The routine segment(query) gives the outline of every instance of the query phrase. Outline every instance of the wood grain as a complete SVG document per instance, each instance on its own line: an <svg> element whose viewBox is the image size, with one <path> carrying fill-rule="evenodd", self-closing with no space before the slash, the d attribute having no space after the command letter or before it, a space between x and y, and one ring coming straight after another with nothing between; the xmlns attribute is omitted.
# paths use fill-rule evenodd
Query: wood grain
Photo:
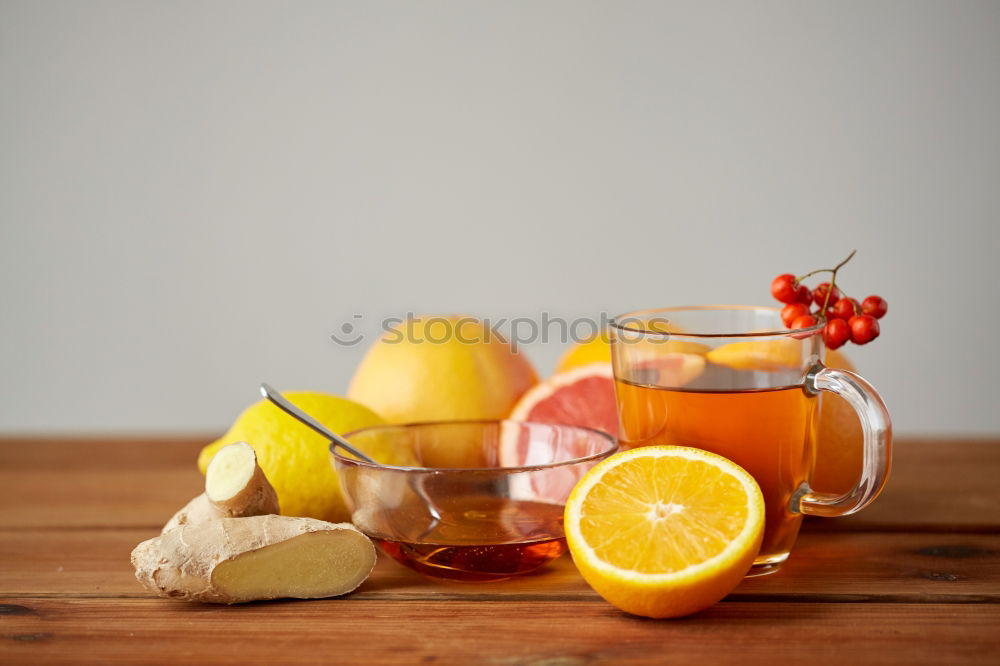
<svg viewBox="0 0 1000 666"><path fill-rule="evenodd" d="M830 529L896 531L1000 531L1000 442L993 440L903 440L894 445L893 466L886 488L873 504L854 516L834 519L811 519L807 521L810 529Z"/></svg>
<svg viewBox="0 0 1000 666"><path fill-rule="evenodd" d="M652 621L628 616L599 599L581 579L567 556L532 576L499 584L434 583L384 558L360 590L342 599L261 603L229 607L190 604L152 597L135 583L128 557L133 545L156 534L165 519L203 487L193 460L209 437L183 439L62 438L0 438L0 664L98 663L102 664L407 663L572 666L588 664L708 663L911 664L997 664L1000 656L1000 442L927 440L898 443L890 486L875 504L853 518L809 521L789 562L779 574L745 581L722 602L701 614L674 621Z"/></svg>
<svg viewBox="0 0 1000 666"><path fill-rule="evenodd" d="M424 602L327 600L305 603L278 602L240 607L195 606L175 601L124 599L111 604L97 600L46 600L13 598L6 603L21 610L0 616L0 654L14 663L62 663L67 655L84 655L91 663L118 664L165 663L231 664L258 663L337 663L354 664L413 663L563 666L605 664L769 663L807 661L811 664L877 663L882 664L995 664L1000 650L996 629L1000 624L1000 605L985 606L920 604L724 603L690 618L657 622L629 616L598 600L563 604L514 601L490 604L476 601Z"/></svg>
<svg viewBox="0 0 1000 666"><path fill-rule="evenodd" d="M159 527L184 503L203 490L203 479L195 466L198 452L206 442L206 438L151 439L85 438L66 440L43 438L0 439L0 528L25 527Z"/></svg>
<svg viewBox="0 0 1000 666"><path fill-rule="evenodd" d="M145 439L141 440L107 439L0 438L0 527L113 527L158 528L181 505L201 490L203 481L195 465L198 451L210 438ZM1000 471L1000 441L903 441L895 445L893 470L887 487L877 501L860 513L847 518L807 520L806 530L947 531L987 532L1000 530L1000 494L996 493ZM95 447L101 451L99 461L94 460Z"/></svg>
<svg viewBox="0 0 1000 666"><path fill-rule="evenodd" d="M866 533L804 533L782 573L745 581L731 594L731 600L793 600L933 602L944 603L1000 603L1000 535ZM154 531L128 529L106 530L21 530L0 540L0 594L22 596L151 597L136 583L129 560L131 549L140 541L155 535ZM552 601L599 599L578 574L569 557L563 557L532 575L510 581L475 585L431 581L383 556L371 578L350 598L372 600L481 600L506 599Z"/></svg>

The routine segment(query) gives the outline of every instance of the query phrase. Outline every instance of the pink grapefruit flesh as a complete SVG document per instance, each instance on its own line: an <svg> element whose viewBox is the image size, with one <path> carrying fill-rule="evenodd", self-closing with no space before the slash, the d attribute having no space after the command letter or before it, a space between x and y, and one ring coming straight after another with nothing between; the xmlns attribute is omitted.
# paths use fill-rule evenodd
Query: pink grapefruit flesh
<svg viewBox="0 0 1000 666"><path fill-rule="evenodd" d="M510 416L513 420L555 423L584 426L601 430L617 438L618 430L618 418L614 390L614 381L610 364L601 362L590 364L557 374L535 386L521 397Z"/></svg>

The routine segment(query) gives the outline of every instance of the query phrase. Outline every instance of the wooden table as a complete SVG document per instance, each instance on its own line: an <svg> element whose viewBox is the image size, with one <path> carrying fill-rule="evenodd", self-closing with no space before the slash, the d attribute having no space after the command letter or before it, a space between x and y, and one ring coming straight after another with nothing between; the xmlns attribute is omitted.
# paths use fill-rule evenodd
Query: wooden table
<svg viewBox="0 0 1000 666"><path fill-rule="evenodd" d="M701 614L678 620L655 621L625 615L603 601L579 578L568 556L522 580L488 584L433 583L383 557L371 578L351 596L330 600L269 602L230 607L192 604L152 597L135 582L128 555L135 544L157 533L167 516L201 489L202 480L193 463L203 441L132 439L7 439L0 439L0 664L91 663L337 663L530 664L549 666L668 663L1000 664L1000 441L905 441L897 443L893 475L883 496L865 512L847 519L810 520L783 572L744 582L728 598Z"/></svg>

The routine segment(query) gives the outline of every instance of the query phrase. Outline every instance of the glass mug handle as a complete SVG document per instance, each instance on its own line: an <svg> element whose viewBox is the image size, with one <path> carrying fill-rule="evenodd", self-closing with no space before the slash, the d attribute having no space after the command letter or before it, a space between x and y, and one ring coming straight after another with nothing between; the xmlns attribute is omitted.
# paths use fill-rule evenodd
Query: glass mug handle
<svg viewBox="0 0 1000 666"><path fill-rule="evenodd" d="M859 416L863 433L863 450L861 475L854 487L843 495L831 495L815 493L807 488L793 499L791 510L805 514L829 517L850 515L860 510L876 498L885 484L891 464L891 421L885 404L873 386L859 375L848 371L818 366L807 374L803 387L809 393L815 395L822 391L828 391L845 399Z"/></svg>

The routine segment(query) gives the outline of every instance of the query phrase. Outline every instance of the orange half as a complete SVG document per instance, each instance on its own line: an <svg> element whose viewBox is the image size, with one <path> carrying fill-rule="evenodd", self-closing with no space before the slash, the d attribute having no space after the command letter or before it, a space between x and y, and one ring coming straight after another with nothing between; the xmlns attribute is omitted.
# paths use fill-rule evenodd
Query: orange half
<svg viewBox="0 0 1000 666"><path fill-rule="evenodd" d="M650 446L618 453L594 467L575 487L564 510L566 536L573 559L586 581L604 598L622 610L638 615L659 618L687 615L709 607L734 589L748 572L759 550L764 526L764 501L758 485L744 469L721 456L697 449L674 446Z"/></svg>

